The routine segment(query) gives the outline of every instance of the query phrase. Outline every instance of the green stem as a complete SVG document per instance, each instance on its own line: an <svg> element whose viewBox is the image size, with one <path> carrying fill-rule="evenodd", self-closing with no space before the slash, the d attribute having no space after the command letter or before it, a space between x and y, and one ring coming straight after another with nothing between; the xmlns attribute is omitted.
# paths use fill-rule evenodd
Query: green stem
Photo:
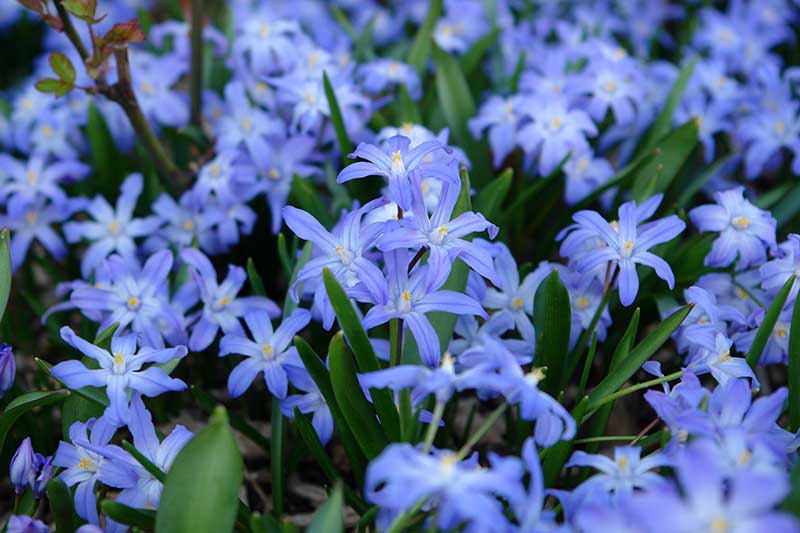
<svg viewBox="0 0 800 533"><path fill-rule="evenodd" d="M428 498L421 498L412 508L398 516L392 523L386 531L386 533L398 533L402 531L406 531L406 525L421 509Z"/></svg>
<svg viewBox="0 0 800 533"><path fill-rule="evenodd" d="M54 3L63 27L64 32L79 54L84 63L90 56L75 28L69 15L69 14L63 6L61 0L56 0Z"/></svg>
<svg viewBox="0 0 800 533"><path fill-rule="evenodd" d="M455 458L458 460L463 460L472 448L486 433L503 414L509 405L505 402L504 402L495 409L478 429L467 441L457 453Z"/></svg>
<svg viewBox="0 0 800 533"><path fill-rule="evenodd" d="M191 95L191 123L199 129L202 125L202 103L203 69L203 0L191 0L191 27L190 31L191 47L190 87Z"/></svg>
<svg viewBox="0 0 800 533"><path fill-rule="evenodd" d="M623 436L608 436L590 437L581 439L577 439L573 441L575 445L584 444L595 443L608 442L625 441L629 442L636 439L636 435L627 435Z"/></svg>
<svg viewBox="0 0 800 533"><path fill-rule="evenodd" d="M400 362L402 356L403 338L403 333L404 323L402 319L390 319L390 347L391 351L390 360L390 367L397 366Z"/></svg>
<svg viewBox="0 0 800 533"><path fill-rule="evenodd" d="M281 410L281 402L279 398L272 396L271 423L271 477L273 501L273 510L276 518L280 523L283 513L283 416Z"/></svg>
<svg viewBox="0 0 800 533"><path fill-rule="evenodd" d="M587 411L590 414L585 417L583 421L584 423L588 419L591 413L602 406L634 392L680 378L684 373L683 369L668 375L644 382L622 389L599 400L595 403L588 406Z"/></svg>
<svg viewBox="0 0 800 533"><path fill-rule="evenodd" d="M442 418L445 406L445 401L437 401L434 408L431 421L428 427L422 452L423 454L427 454L429 452L438 431L439 424Z"/></svg>

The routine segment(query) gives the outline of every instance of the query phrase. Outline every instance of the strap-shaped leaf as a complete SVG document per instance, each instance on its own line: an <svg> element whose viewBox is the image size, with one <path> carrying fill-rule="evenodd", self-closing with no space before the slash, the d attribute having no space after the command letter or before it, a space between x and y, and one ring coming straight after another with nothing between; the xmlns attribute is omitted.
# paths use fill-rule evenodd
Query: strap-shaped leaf
<svg viewBox="0 0 800 533"><path fill-rule="evenodd" d="M9 297L11 284L11 268L10 245L10 234L8 228L3 228L0 232L0 322L4 316Z"/></svg>
<svg viewBox="0 0 800 533"><path fill-rule="evenodd" d="M796 278L793 273L786 281L767 310L763 320L757 331L747 355L747 361L750 366L754 368L758 365L760 358L778 319L782 311Z"/></svg>
<svg viewBox="0 0 800 533"><path fill-rule="evenodd" d="M475 203L476 211L482 213L488 220L493 221L495 217L500 213L501 207L507 195L513 180L513 169L507 168L501 174L482 189L476 196Z"/></svg>
<svg viewBox="0 0 800 533"><path fill-rule="evenodd" d="M34 408L49 405L65 399L69 393L67 390L56 390L54 391L42 391L27 393L16 398L10 402L0 416L0 451L2 451L5 439L10 429L19 417L33 410Z"/></svg>
<svg viewBox="0 0 800 533"><path fill-rule="evenodd" d="M55 521L56 529L59 533L73 533L75 529L74 524L74 507L72 495L69 489L61 479L57 478L53 478L48 481L46 485L46 490L53 516Z"/></svg>
<svg viewBox="0 0 800 533"><path fill-rule="evenodd" d="M344 165L348 165L347 155L353 151L353 145L349 138L344 122L340 107L337 100L336 95L331 84L327 73L323 71L323 81L324 91L327 99L330 112L330 118L334 128L341 153Z"/></svg>
<svg viewBox="0 0 800 533"><path fill-rule="evenodd" d="M329 270L325 269L323 273L324 284L339 323L357 359L359 372L371 372L381 369L381 366L359 318L349 298L337 280ZM387 439L394 442L400 440L400 433L399 416L391 392L385 389L381 390L376 389L371 394ZM343 405L341 410L345 410Z"/></svg>
<svg viewBox="0 0 800 533"><path fill-rule="evenodd" d="M446 52L434 45L432 54L436 70L435 78L437 95L445 118L457 142L466 148L474 144L473 139L467 129L467 120L475 114L475 103L468 84L458 61Z"/></svg>
<svg viewBox="0 0 800 533"><path fill-rule="evenodd" d="M151 532L155 527L156 512L149 509L136 509L112 500L104 500L101 504L102 510L108 517L117 522L123 524Z"/></svg>
<svg viewBox="0 0 800 533"><path fill-rule="evenodd" d="M652 149L655 153L654 157L635 174L631 192L632 199L641 202L656 194L665 192L698 143L698 126L696 120L689 120L656 143Z"/></svg>
<svg viewBox="0 0 800 533"><path fill-rule="evenodd" d="M336 400L349 427L368 460L374 459L386 446L388 442L376 417L375 411L365 396L357 377L355 364L352 353L345 343L344 338L340 331L332 338L329 349L331 382Z"/></svg>
<svg viewBox="0 0 800 533"><path fill-rule="evenodd" d="M608 376L595 387L588 396L588 404L595 404L600 400L615 392L632 376L638 371L641 367L670 337L673 332L679 327L694 306L690 304L681 308L661 322L657 328L640 342L619 365L616 369L610 372Z"/></svg>
<svg viewBox="0 0 800 533"><path fill-rule="evenodd" d="M639 153L644 152L654 147L658 140L665 136L669 131L673 123L676 110L684 94L697 62L697 58L693 58L685 64L674 83L668 95L663 108L647 133L642 143Z"/></svg>
<svg viewBox="0 0 800 533"><path fill-rule="evenodd" d="M156 517L155 532L160 533L193 533L199 531L232 532L239 507L239 490L243 476L243 461L229 425L225 409L220 406L215 411L208 426L198 433L179 453L166 478L159 508Z"/></svg>
<svg viewBox="0 0 800 533"><path fill-rule="evenodd" d="M408 63L416 67L421 76L426 66L430 53L433 40L433 34L436 23L442 11L442 0L431 0L426 17L416 33L412 46L407 59Z"/></svg>
<svg viewBox="0 0 800 533"><path fill-rule="evenodd" d="M366 459L348 425L336 400L331 382L329 371L320 358L307 342L297 335L294 340L294 344L301 358L306 369L319 389L328 406L334 421L334 427L341 440L347 456L358 480L362 479L366 466Z"/></svg>
<svg viewBox="0 0 800 533"><path fill-rule="evenodd" d="M789 402L789 431L796 432L800 427L800 298L796 298L793 308L788 349L788 368Z"/></svg>
<svg viewBox="0 0 800 533"><path fill-rule="evenodd" d="M535 294L534 301L534 325L536 333L536 365L547 367L546 377L542 384L542 388L552 394L559 387L562 373L567 367L567 357L569 349L571 322L571 311L569 294L560 278L558 271L554 269L540 284Z"/></svg>
<svg viewBox="0 0 800 533"><path fill-rule="evenodd" d="M314 515L307 529L307 533L342 533L344 530L343 513L343 497L341 485L336 485L330 496Z"/></svg>

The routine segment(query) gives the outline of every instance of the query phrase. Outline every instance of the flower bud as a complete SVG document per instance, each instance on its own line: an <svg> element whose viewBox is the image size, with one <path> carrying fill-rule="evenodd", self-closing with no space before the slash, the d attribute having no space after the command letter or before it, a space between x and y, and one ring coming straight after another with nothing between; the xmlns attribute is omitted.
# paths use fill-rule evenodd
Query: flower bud
<svg viewBox="0 0 800 533"><path fill-rule="evenodd" d="M52 456L45 457L37 453L36 456L36 467L37 475L33 485L34 497L38 499L45 493L47 482L52 478L53 468L52 462L53 458Z"/></svg>
<svg viewBox="0 0 800 533"><path fill-rule="evenodd" d="M12 349L8 344L2 343L0 346L0 398L10 389L14 382L15 377L16 367Z"/></svg>
<svg viewBox="0 0 800 533"><path fill-rule="evenodd" d="M10 479L15 488L16 494L22 494L28 485L33 486L37 474L36 463L36 459L31 442L30 437L26 437L17 450L11 460L10 465Z"/></svg>

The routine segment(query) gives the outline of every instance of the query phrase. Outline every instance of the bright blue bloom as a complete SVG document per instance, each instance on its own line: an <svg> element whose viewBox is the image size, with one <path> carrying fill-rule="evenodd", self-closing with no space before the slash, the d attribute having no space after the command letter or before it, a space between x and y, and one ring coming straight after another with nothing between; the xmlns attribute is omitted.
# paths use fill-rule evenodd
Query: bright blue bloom
<svg viewBox="0 0 800 533"><path fill-rule="evenodd" d="M744 357L732 357L731 352L732 340L722 333L718 332L714 335L706 331L698 332L695 342L701 349L688 363L687 368L697 375L701 375L705 373L711 373L718 383L723 384L733 378L748 378L752 380L754 388L759 387L759 383L752 369Z"/></svg>
<svg viewBox="0 0 800 533"><path fill-rule="evenodd" d="M693 98L684 99L676 112L675 121L681 124L693 118L698 129L698 136L703 147L705 164L710 164L714 158L716 153L714 136L720 132L727 132L732 130L732 124L730 118L732 105L728 102L708 99L701 94Z"/></svg>
<svg viewBox="0 0 800 533"><path fill-rule="evenodd" d="M232 354L243 355L247 357L234 368L228 379L228 390L231 397L241 396L250 386L258 374L263 372L265 381L270 393L281 399L285 399L288 388L288 379L285 367L289 365L303 367L302 363L295 347L291 345L294 336L310 322L310 313L303 309L296 309L291 315L285 318L279 327L274 330L268 314L262 311L256 311L245 314L244 318L253 339L237 334L226 334L220 341L220 357Z"/></svg>
<svg viewBox="0 0 800 533"><path fill-rule="evenodd" d="M156 56L138 50L131 57L131 68L133 72L134 90L138 102L142 110L151 123L167 126L179 127L187 124L189 120L189 102L185 95L174 92L172 88L184 73L186 69L186 63L171 55Z"/></svg>
<svg viewBox="0 0 800 533"><path fill-rule="evenodd" d="M526 104L523 96L511 96L507 98L493 95L479 107L477 116L469 119L468 124L471 134L476 138L480 138L482 131L487 130L489 143L492 150L493 164L495 168L499 167L509 154L519 145L518 134L519 124L522 118L519 110Z"/></svg>
<svg viewBox="0 0 800 533"><path fill-rule="evenodd" d="M742 122L740 130L748 145L745 155L745 168L746 176L751 179L757 177L772 158L779 155L782 147L793 153L793 160L791 168L794 175L800 175L800 116L797 103L793 101L784 103L781 107L774 109L762 109L746 118Z"/></svg>
<svg viewBox="0 0 800 533"><path fill-rule="evenodd" d="M789 334L792 317L793 303L789 303L782 309L767 341L759 360L760 365L774 364L779 363L788 365L789 341ZM763 308L759 308L749 316L744 328L731 334L738 351L745 353L749 352L757 331L763 322L767 311Z"/></svg>
<svg viewBox="0 0 800 533"><path fill-rule="evenodd" d="M162 250L149 257L141 269L137 264L126 263L119 255L113 255L107 259L106 265L109 270L110 282L107 286L99 287L85 285L77 286L70 295L70 300L89 318L100 312L103 318L99 328L100 332L117 322L121 332L129 327L134 332L142 335L142 344L157 348L163 347L165 337L174 344L185 344L185 332L182 328L182 318L168 303L168 276L173 263L172 253L168 250Z"/></svg>
<svg viewBox="0 0 800 533"><path fill-rule="evenodd" d="M522 447L521 455L530 477L527 490L523 497L511 503L519 522L519 533L537 533L541 532L568 533L568 528L559 526L556 522L556 513L550 510L543 509L546 495L544 484L544 478L534 439L527 438Z"/></svg>
<svg viewBox="0 0 800 533"><path fill-rule="evenodd" d="M235 59L240 58L248 64L249 68L256 72L268 74L288 68L295 56L297 35L303 33L297 21L286 18L276 18L268 9L261 9L254 12L250 7L246 17L236 18L240 22L237 26L231 57Z"/></svg>
<svg viewBox="0 0 800 533"><path fill-rule="evenodd" d="M790 276L800 273L800 235L793 233L789 233L787 240L779 245L777 250L778 256L760 266L759 271L761 278L761 286L772 294L777 293L786 282ZM793 285L787 301L791 301L797 296L800 283L796 280Z"/></svg>
<svg viewBox="0 0 800 533"><path fill-rule="evenodd" d="M361 142L349 158L362 158L367 161L353 163L343 169L337 177L337 182L341 183L368 176L383 176L388 182L388 197L404 210L411 210L412 204L411 170L419 169L423 177L435 177L445 182L460 183L457 173L454 168L440 164L425 162L426 155L445 147L439 141L428 141L410 149L410 138L399 135L388 139L382 147Z"/></svg>
<svg viewBox="0 0 800 533"><path fill-rule="evenodd" d="M14 382L16 373L16 364L12 348L7 343L2 343L0 346L0 398L2 398L4 394L10 390Z"/></svg>
<svg viewBox="0 0 800 533"><path fill-rule="evenodd" d="M665 483L666 480L652 471L670 464L669 459L663 454L656 452L644 458L641 457L642 448L635 446L619 446L614 449L614 456L613 460L603 455L597 454L589 454L579 450L574 452L566 466L591 467L599 471L578 487L577 491L597 491L612 494L617 498L632 494L635 489L648 489Z"/></svg>
<svg viewBox="0 0 800 533"><path fill-rule="evenodd" d="M7 533L49 533L50 529L46 524L39 520L26 515L11 515L6 526Z"/></svg>
<svg viewBox="0 0 800 533"><path fill-rule="evenodd" d="M313 380L305 368L291 365L283 366L291 383L303 392L302 394L293 394L286 397L281 403L281 410L284 415L293 419L295 406L302 414L313 414L311 422L323 446L327 445L333 435L334 423L331 413L326 401Z"/></svg>
<svg viewBox="0 0 800 533"><path fill-rule="evenodd" d="M282 208L286 205L295 174L304 179L316 176L320 169L310 163L316 148L316 141L311 137L304 135L295 135L280 141L275 140L269 144L268 150L264 155L267 164L257 167L262 177L260 187L265 192L271 215L271 231L276 234L280 231L282 222L281 213Z"/></svg>
<svg viewBox="0 0 800 533"><path fill-rule="evenodd" d="M164 48L166 39L171 37L172 53L185 64L189 64L191 51L190 38L190 31L191 27L188 21L167 20L153 25L148 33L148 42L159 48ZM228 45L226 36L210 24L204 24L202 29L204 42L210 45L216 56L222 56L225 52Z"/></svg>
<svg viewBox="0 0 800 533"><path fill-rule="evenodd" d="M22 494L28 486L33 486L37 475L35 454L32 445L30 437L26 437L22 442L12 457L9 467L9 478L15 490L16 494Z"/></svg>
<svg viewBox="0 0 800 533"><path fill-rule="evenodd" d="M636 202L627 202L619 208L619 221L613 226L595 211L583 210L572 215L579 228L586 229L600 239L605 245L581 256L577 263L577 271L587 272L607 263L616 264L619 268L619 292L621 304L627 306L634 302L639 286L639 282L636 270L636 264L641 264L651 267L661 279L665 280L671 289L674 285L674 277L669 266L665 261L648 250L653 246L670 241L685 229L685 223L674 215L641 225L640 212L641 206L637 206ZM561 249L562 255L571 255L571 249L564 242Z"/></svg>
<svg viewBox="0 0 800 533"><path fill-rule="evenodd" d="M520 284L519 272L516 262L507 246L499 242L495 246L496 254L494 260L494 268L502 282L499 288L487 288L481 304L488 309L504 310L510 312L517 329L523 339L531 343L535 342L535 332L531 319L533 312L533 303L536 289L544 276L528 273Z"/></svg>
<svg viewBox="0 0 800 533"><path fill-rule="evenodd" d="M417 249L425 246L429 251L428 265L433 283L438 283L438 279L446 280L450 273L453 261L458 257L477 273L487 278L497 286L502 287L502 280L495 271L491 255L481 246L463 238L477 232L487 231L492 239L497 235L498 228L479 213L465 212L452 219L452 214L460 192L460 186L447 182L443 183L439 201L429 217L422 196L421 174L412 171L411 184L413 219L399 221L395 227L387 227L384 233L377 241L378 248L386 252L400 248Z"/></svg>
<svg viewBox="0 0 800 533"><path fill-rule="evenodd" d="M645 493L637 497L633 512L645 529L654 533L684 531L709 531L754 532L768 531L797 532L800 528L795 517L786 512L774 510L789 492L789 485L786 476L742 469L728 480L720 468L715 448L702 441L688 447L676 460L677 477L682 490L658 490Z"/></svg>
<svg viewBox="0 0 800 533"><path fill-rule="evenodd" d="M568 205L572 205L583 199L609 180L614 174L614 170L608 160L595 156L590 147L574 148L572 154L563 167L566 178L565 194L564 198Z"/></svg>
<svg viewBox="0 0 800 533"><path fill-rule="evenodd" d="M413 100L418 100L421 96L421 86L419 76L415 68L408 64L389 59L381 58L359 65L358 74L362 80L363 87L369 93L378 95L388 89L401 84L405 86Z"/></svg>
<svg viewBox="0 0 800 533"><path fill-rule="evenodd" d="M712 273L701 276L697 281L696 285L715 295L719 304L737 311L737 315L725 319L733 322L737 326L746 325L743 318L749 316L760 307L759 302L767 301L769 297L766 291L759 288L762 278L757 270L750 270L733 275L728 273Z"/></svg>
<svg viewBox="0 0 800 533"><path fill-rule="evenodd" d="M433 455L424 454L418 449L409 444L391 444L368 466L365 478L365 493L368 501L378 505L381 509L378 519L379 528L385 529L396 515L413 507L423 497L429 502L422 509L435 508L438 528L445 532L467 521L473 531L486 531L491 532L508 531L510 526L503 512L503 506L495 496L516 496L515 490L524 472L521 465L508 464L509 468L495 470L477 468L477 454L460 462L452 452L435 450Z"/></svg>
<svg viewBox="0 0 800 533"><path fill-rule="evenodd" d="M464 54L472 44L490 31L490 16L487 12L483 2L472 0L457 1L449 0L445 2L445 16L438 20L434 29L433 37L436 44L444 50L458 54Z"/></svg>
<svg viewBox="0 0 800 533"><path fill-rule="evenodd" d="M7 154L0 154L0 194L0 198L4 199L15 194L20 194L31 199L38 195L44 196L56 202L63 202L67 197L59 185L74 182L84 179L90 172L89 166L77 160L69 160L49 162L47 157L39 154L32 155L27 161L21 161Z"/></svg>
<svg viewBox="0 0 800 533"><path fill-rule="evenodd" d="M145 242L145 249L154 252L171 244L181 248L192 246L196 239L202 249L210 254L219 249L218 239L214 231L224 218L224 214L214 205L210 205L205 196L200 191L190 190L181 195L178 204L169 194L161 194L152 205L152 210L161 220L163 225L157 234Z"/></svg>
<svg viewBox="0 0 800 533"><path fill-rule="evenodd" d="M142 455L164 472L168 473L177 455L192 438L194 434L181 425L176 425L163 441L159 441L150 413L145 407L141 397L138 393L133 393L129 414L126 424L133 438L133 444ZM117 497L116 501L134 508L158 509L163 485L132 456L126 451L115 445L95 445L89 442L79 441L80 446L97 453L109 462L128 466L136 475L138 479L133 485L124 488ZM105 482L104 476L100 473L99 480Z"/></svg>
<svg viewBox="0 0 800 533"><path fill-rule="evenodd" d="M99 525L96 497L94 491L95 484L101 476L104 484L117 488L127 488L135 484L137 477L134 471L129 465L115 461L109 461L96 452L83 447L80 443L89 443L94 446L104 446L108 444L116 431L116 426L110 423L105 418L97 419L91 418L86 422L76 422L69 428L69 439L71 443L61 441L54 457L53 464L64 469L58 476L68 487L77 486L74 492L74 502L77 515L92 524Z"/></svg>
<svg viewBox="0 0 800 533"><path fill-rule="evenodd" d="M238 149L240 146L244 146L252 160L260 167L270 163L264 156L269 152L268 136L282 136L285 128L280 120L271 117L256 107L251 105L248 99L243 85L237 81L232 81L225 86L225 101L229 112L220 119L217 128L217 148L220 152Z"/></svg>
<svg viewBox="0 0 800 533"><path fill-rule="evenodd" d="M484 349L484 337L488 336L499 341L512 353L520 364L526 364L531 362L534 354L534 343L519 339L504 339L499 336L515 328L514 318L511 312L503 310L492 314L487 321L480 324L474 316L468 315L459 316L453 332L461 338L451 339L448 349L453 355L457 356L468 351Z"/></svg>
<svg viewBox="0 0 800 533"><path fill-rule="evenodd" d="M479 303L464 294L448 290L438 290L446 279L433 278L428 265L418 266L408 274L409 257L408 250L401 249L384 254L388 275L380 289L380 295L375 304L367 313L363 321L363 326L367 330L396 318L404 319L404 326L410 329L417 343L422 362L431 367L438 366L441 353L439 340L433 327L426 315L434 310L458 315L469 314L489 318Z"/></svg>
<svg viewBox="0 0 800 533"><path fill-rule="evenodd" d="M238 150L219 153L216 157L201 167L193 187L202 197L207 198L213 194L218 198L238 198L244 200L248 195L247 190L252 189L256 182L256 173L254 167L241 163L242 155Z"/></svg>
<svg viewBox="0 0 800 533"><path fill-rule="evenodd" d="M776 221L769 212L758 208L744 198L744 187L738 187L724 191L715 192L714 197L717 203L696 207L688 213L695 226L702 232L720 232L719 236L714 242L710 251L705 260L705 266L728 267L738 258L735 270L742 270L762 264L766 261L765 247L774 248L776 244Z"/></svg>
<svg viewBox="0 0 800 533"><path fill-rule="evenodd" d="M597 135L597 129L587 113L579 109L571 108L565 98L549 96L547 99L534 97L525 104L526 112L533 121L519 129L518 139L529 159L539 157L538 171L543 176L549 175L569 153L588 144L585 137Z"/></svg>
<svg viewBox="0 0 800 533"><path fill-rule="evenodd" d="M69 199L61 201L46 200L42 197L32 200L26 199L23 195L16 194L9 200L6 207L7 216L0 216L0 226L4 226L10 229L12 234L10 248L12 270L15 271L21 266L34 239L38 241L54 258L61 259L67 255L67 249L59 234L52 228L53 224L64 222L74 213L82 208L82 202Z"/></svg>
<svg viewBox="0 0 800 533"><path fill-rule="evenodd" d="M111 351L105 350L79 337L69 327L65 326L61 330L61 336L65 341L86 356L96 360L100 369L90 369L78 360L69 360L55 365L51 371L52 375L63 382L68 387L75 390L88 386L105 387L109 402L108 412L112 420L122 425L127 420L129 407L128 390L137 391L148 397L154 397L169 391L180 391L186 389L186 384L182 380L168 376L163 369L155 365L142 369L145 363L166 363L183 357L188 353L185 346L159 349L144 347L137 350L137 335L115 335L111 340Z"/></svg>
<svg viewBox="0 0 800 533"><path fill-rule="evenodd" d="M190 321L196 321L191 327L191 333L189 341L189 349L193 351L202 351L213 342L220 328L225 334L232 333L245 335L239 320L246 313L254 311L264 311L272 318L277 318L281 312L277 305L267 298L258 296L236 297L247 278L246 270L229 264L228 275L221 284L217 282L217 275L209 259L201 252L192 248L184 248L179 256L189 266L194 282L197 286L202 304L202 310L189 317Z"/></svg>
<svg viewBox="0 0 800 533"><path fill-rule="evenodd" d="M94 221L69 222L64 225L64 232L68 242L75 243L85 238L91 243L81 259L81 273L86 279L111 253L117 253L127 262L137 261L135 238L151 235L160 227L162 221L157 217L133 218L133 212L143 188L143 176L136 172L127 177L121 186L115 209L111 207L102 195L96 196L88 207L88 213L93 217Z"/></svg>
<svg viewBox="0 0 800 533"><path fill-rule="evenodd" d="M577 78L575 86L580 90L589 93L589 99L585 107L589 114L598 123L602 122L609 110L613 111L614 118L618 124L627 124L635 121L638 101L644 96L643 92L642 71L641 67L625 53L623 49L619 48L611 60L598 56L591 60L586 70Z"/></svg>
<svg viewBox="0 0 800 533"><path fill-rule="evenodd" d="M739 325L746 325L746 318L739 310L731 306L719 304L714 294L698 286L691 286L683 292L687 304L693 304L693 307L674 335L679 352L688 352L687 362L690 362L704 348L698 341L699 336L710 340L710 344L713 345L716 333L727 334L728 328L728 322ZM709 344L708 340L704 343Z"/></svg>
<svg viewBox="0 0 800 533"><path fill-rule="evenodd" d="M299 238L313 242L321 254L313 258L299 271L296 282L290 289L293 298L298 302L297 291L298 286L311 280L320 278L323 270L328 268L347 291L362 283L373 298L378 298L382 295L384 281L382 271L365 256L377 237L380 230L380 224L363 225L362 218L372 205L371 203L362 208L354 209L345 215L331 234L309 213L291 206L283 207L282 214L287 225ZM314 301L318 309L322 313L323 325L327 330L332 326L335 316L323 283L317 283L314 294Z"/></svg>

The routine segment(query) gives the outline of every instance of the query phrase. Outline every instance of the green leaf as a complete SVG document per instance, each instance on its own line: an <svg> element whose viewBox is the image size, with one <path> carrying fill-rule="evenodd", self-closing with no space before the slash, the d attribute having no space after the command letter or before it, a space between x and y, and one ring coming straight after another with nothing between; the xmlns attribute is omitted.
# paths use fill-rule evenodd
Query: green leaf
<svg viewBox="0 0 800 533"><path fill-rule="evenodd" d="M788 349L788 368L789 402L789 416L790 420L788 430L794 433L800 428L800 298L796 298L793 308Z"/></svg>
<svg viewBox="0 0 800 533"><path fill-rule="evenodd" d="M62 433L64 440L67 440L69 435L69 428L77 421L84 422L91 418L100 418L106 408L78 394L71 394L66 397L61 409L61 421Z"/></svg>
<svg viewBox="0 0 800 533"><path fill-rule="evenodd" d="M271 416L270 421L271 431L270 440L271 444L270 457L270 466L271 482L273 505L273 513L279 520L283 515L283 502L284 476L283 472L284 458L284 419L280 408L281 400L273 395L271 403Z"/></svg>
<svg viewBox="0 0 800 533"><path fill-rule="evenodd" d="M8 228L3 228L0 232L0 321L2 321L8 303L11 285L11 268L10 245L10 234Z"/></svg>
<svg viewBox="0 0 800 533"><path fill-rule="evenodd" d="M480 65L480 62L488 50L495 46L500 30L496 28L475 42L469 50L462 56L460 62L463 71L467 77Z"/></svg>
<svg viewBox="0 0 800 533"><path fill-rule="evenodd" d="M46 488L48 498L56 526L56 530L60 533L73 533L75 529L73 519L73 510L74 508L73 499L69 489L63 481L58 478L54 478L47 481Z"/></svg>
<svg viewBox="0 0 800 533"><path fill-rule="evenodd" d="M297 335L294 339L294 344L307 370L320 391L328 406L334 421L334 426L357 478L362 479L366 466L366 459L358 443L350 430L338 404L332 386L329 371L321 359L306 341Z"/></svg>
<svg viewBox="0 0 800 533"><path fill-rule="evenodd" d="M490 222L495 216L500 214L501 207L507 195L513 181L513 168L506 168L498 177L493 180L478 193L475 199L475 203L476 211L484 215Z"/></svg>
<svg viewBox="0 0 800 533"><path fill-rule="evenodd" d="M689 82L698 59L695 57L686 63L680 72L667 97L664 107L647 133L642 143L639 153L647 151L654 147L659 139L668 134L673 122L675 113Z"/></svg>
<svg viewBox="0 0 800 533"><path fill-rule="evenodd" d="M642 202L656 194L665 192L672 182L680 169L692 153L698 142L698 129L696 120L689 120L656 143L656 147L652 148L655 157L634 174L631 192L632 198L638 202Z"/></svg>
<svg viewBox="0 0 800 533"><path fill-rule="evenodd" d="M367 506L364 502L350 487L343 483L334 466L327 454L308 416L302 413L295 406L294 411L294 418L296 426L303 440L310 452L328 480L332 483L341 483L348 503L360 514L366 512Z"/></svg>
<svg viewBox="0 0 800 533"><path fill-rule="evenodd" d="M344 531L343 512L343 498L341 486L337 485L327 500L314 515L310 524L306 531L308 533L341 533Z"/></svg>
<svg viewBox="0 0 800 533"><path fill-rule="evenodd" d="M35 88L43 93L54 93L56 97L60 97L72 91L73 85L54 78L45 78L35 83Z"/></svg>
<svg viewBox="0 0 800 533"><path fill-rule="evenodd" d="M368 460L372 460L387 446L388 442L378 422L372 405L366 398L359 383L352 353L345 343L341 330L332 338L329 349L331 382L336 400L347 423Z"/></svg>
<svg viewBox="0 0 800 533"><path fill-rule="evenodd" d="M97 346L106 350L110 350L111 340L114 334L118 329L120 325L117 321L111 325L98 333L93 342L93 344Z"/></svg>
<svg viewBox="0 0 800 533"><path fill-rule="evenodd" d="M259 430L254 427L243 418L235 414L229 414L229 422L232 427L258 445L265 451L269 451L271 447L270 442ZM193 396L202 410L208 414L212 413L218 402L206 392L196 386L192 385L190 387Z"/></svg>
<svg viewBox="0 0 800 533"><path fill-rule="evenodd" d="M155 533L193 533L199 531L212 531L216 533L225 533L233 530L239 506L239 490L243 477L243 462L229 425L225 409L221 406L216 408L208 426L197 434L180 452L166 477L159 509L156 516Z"/></svg>
<svg viewBox="0 0 800 533"><path fill-rule="evenodd" d="M60 52L51 52L49 58L49 62L52 69L57 74L61 81L68 85L72 86L76 78L76 72L71 62L67 57L67 56Z"/></svg>
<svg viewBox="0 0 800 533"><path fill-rule="evenodd" d="M562 373L565 368L569 349L571 318L571 310L569 294L560 278L557 269L554 270L541 282L535 294L534 301L534 326L536 333L536 360L538 365L547 367L546 377L541 387L551 393L556 393L560 383Z"/></svg>
<svg viewBox="0 0 800 533"><path fill-rule="evenodd" d="M261 296L266 296L266 291L261 277L257 271L252 257L247 259L246 268L250 284L254 295Z"/></svg>
<svg viewBox="0 0 800 533"><path fill-rule="evenodd" d="M773 332L774 327L782 311L796 278L794 274L788 278L783 286L777 294L767 310L763 320L757 331L747 355L747 362L753 369L758 365L761 355L769 339Z"/></svg>
<svg viewBox="0 0 800 533"><path fill-rule="evenodd" d="M156 511L147 509L136 509L112 500L105 500L101 503L101 507L106 516L119 523L144 530L151 531L155 528Z"/></svg>
<svg viewBox="0 0 800 533"><path fill-rule="evenodd" d="M433 43L433 34L436 23L442 12L442 0L431 0L426 17L418 29L408 56L406 61L415 67L422 77L431 51L431 47Z"/></svg>
<svg viewBox="0 0 800 533"><path fill-rule="evenodd" d="M341 111L334 91L326 72L323 72L323 85L330 112L330 118L334 128L339 145L343 163L345 167L349 162L347 155L353 151L353 146L350 140L346 129Z"/></svg>
<svg viewBox="0 0 800 533"><path fill-rule="evenodd" d="M595 404L600 400L613 393L638 371L641 367L670 337L673 332L679 327L691 310L694 305L687 305L673 313L660 323L658 327L654 330L635 347L624 360L620 361L619 366L614 370L594 388L588 396L587 405Z"/></svg>
<svg viewBox="0 0 800 533"><path fill-rule="evenodd" d="M411 124L421 124L422 121L419 109L417 105L411 97L405 84L400 84L398 90L398 98L396 102L397 114L398 123L402 124L406 123Z"/></svg>
<svg viewBox="0 0 800 533"><path fill-rule="evenodd" d="M146 457L134 446L129 442L123 440L122 446L138 463L157 480L163 483L166 479L166 473L158 466L153 463Z"/></svg>
<svg viewBox="0 0 800 533"><path fill-rule="evenodd" d="M446 52L434 45L433 50L433 59L436 67L435 78L437 95L445 118L457 142L466 148L475 144L467 128L467 120L475 114L475 104L464 74L457 60Z"/></svg>
<svg viewBox="0 0 800 533"><path fill-rule="evenodd" d="M795 217L800 211L800 184L796 184L784 197L781 201L776 204L774 208L771 209L772 215L776 218L778 227L781 228Z"/></svg>
<svg viewBox="0 0 800 533"><path fill-rule="evenodd" d="M58 390L54 391L41 391L28 393L17 397L8 404L0 416L0 451L2 451L6 437L10 429L19 417L29 412L38 407L49 405L62 400L68 396L68 391L64 390Z"/></svg>
<svg viewBox="0 0 800 533"><path fill-rule="evenodd" d="M261 515L253 513L250 520L250 528L253 533L282 533L282 529L272 516L267 514Z"/></svg>
<svg viewBox="0 0 800 533"><path fill-rule="evenodd" d="M306 242L302 249L301 255L297 260L295 264L289 280L288 287L292 287L295 283L300 272L305 265L310 260L313 246L311 242ZM288 293L284 303L283 316L289 316L297 306L297 304ZM298 285L297 290L298 294L302 293L302 283Z"/></svg>
<svg viewBox="0 0 800 533"><path fill-rule="evenodd" d="M329 228L333 226L333 220L321 200L319 192L314 189L313 184L310 179L303 179L296 175L293 178L290 196L301 208L308 212L321 223L324 227Z"/></svg>
<svg viewBox="0 0 800 533"><path fill-rule="evenodd" d="M340 325L357 359L359 372L370 372L382 369L378 359L353 305L344 290L331 272L327 268L323 272L323 278L326 290ZM376 390L371 393L374 404L380 418L384 433L388 440L394 442L400 440L400 429L399 416L391 391L383 389ZM343 405L341 410L345 411Z"/></svg>

